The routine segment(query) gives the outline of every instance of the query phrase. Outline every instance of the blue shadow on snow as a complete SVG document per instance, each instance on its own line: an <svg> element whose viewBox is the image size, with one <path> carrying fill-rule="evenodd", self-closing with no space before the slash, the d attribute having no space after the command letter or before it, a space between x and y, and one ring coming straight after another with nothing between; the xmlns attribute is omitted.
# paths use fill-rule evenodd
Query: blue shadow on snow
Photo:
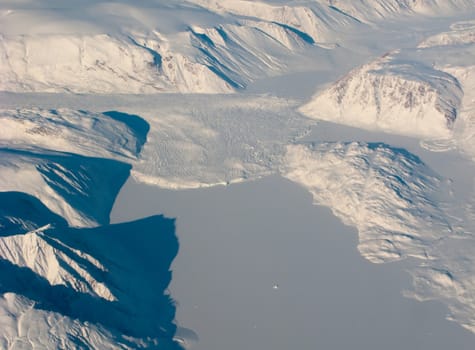
<svg viewBox="0 0 475 350"><path fill-rule="evenodd" d="M83 293L64 285L52 285L44 278L28 268L15 265L4 258L0 258L0 293L11 292L25 296L35 302L35 308L59 313L80 321L93 323L104 327L123 343L129 342L124 336L129 336L145 339L156 339L158 345L148 344L147 349L177 350L182 349L173 338L177 329L173 322L176 309L172 298L165 292L171 280L170 266L178 251L179 246L175 231L175 220L158 216L154 216L128 223L109 225L91 229L72 229L64 226L64 221L37 203L35 199L20 193L1 194L2 199L12 199L14 203L22 204L25 199L29 204L39 205L39 212L47 214L47 218L57 221L52 228L37 234L53 248L67 256L88 271L96 281L104 283L115 296L116 301L110 301L88 293ZM106 270L100 269L85 258L78 255L76 249L88 254L98 260ZM74 270L63 261L61 266L79 280L83 279ZM79 346L82 341L75 338Z"/></svg>

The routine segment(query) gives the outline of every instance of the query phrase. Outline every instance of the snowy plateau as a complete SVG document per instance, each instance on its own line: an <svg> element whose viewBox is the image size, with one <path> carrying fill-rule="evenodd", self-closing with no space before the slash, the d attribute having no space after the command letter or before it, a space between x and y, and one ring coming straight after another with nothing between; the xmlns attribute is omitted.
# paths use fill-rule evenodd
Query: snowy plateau
<svg viewBox="0 0 475 350"><path fill-rule="evenodd" d="M275 176L298 185L312 197L314 205L328 208L344 225L357 229L359 254L369 263L380 266L403 263L412 286L397 291L412 300L438 302L446 309L446 318L463 331L471 350L475 340L475 0L160 0L118 1L0 0L0 349L200 349L200 333L176 321L178 303L169 289L176 273L172 264L181 254L180 220L160 212L122 222L110 222L120 192L128 182L183 193L253 182ZM285 293L285 283L270 281L271 294ZM204 253L210 264L221 264ZM271 345L264 350L285 350Z"/></svg>

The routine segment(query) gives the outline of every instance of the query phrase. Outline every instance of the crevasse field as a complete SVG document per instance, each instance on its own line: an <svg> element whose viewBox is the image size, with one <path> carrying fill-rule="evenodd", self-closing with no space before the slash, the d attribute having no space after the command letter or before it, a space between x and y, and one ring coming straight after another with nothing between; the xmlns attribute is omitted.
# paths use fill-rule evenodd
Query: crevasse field
<svg viewBox="0 0 475 350"><path fill-rule="evenodd" d="M475 345L475 0L158 0L120 1L0 0L0 349L171 349L219 350L364 349L473 349Z"/></svg>

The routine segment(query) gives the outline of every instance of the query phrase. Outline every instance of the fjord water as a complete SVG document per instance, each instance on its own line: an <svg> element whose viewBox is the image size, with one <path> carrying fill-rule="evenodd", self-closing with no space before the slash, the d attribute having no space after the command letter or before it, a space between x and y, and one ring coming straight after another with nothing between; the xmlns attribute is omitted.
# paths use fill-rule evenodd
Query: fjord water
<svg viewBox="0 0 475 350"><path fill-rule="evenodd" d="M404 270L404 263L377 265L369 263L360 256L357 250L357 234L355 229L344 225L326 208L312 205L312 198L304 189L278 176L272 176L258 181L197 190L171 191L140 184L130 179L119 194L110 220L117 223L160 213L176 219L176 231L180 247L172 266L172 281L168 289L177 306L176 322L178 326L192 331L179 331L178 336L182 337L192 349L203 350L225 349L230 350L253 349L267 350L318 349L472 349L475 339L473 335L456 324L445 320L447 309L437 302L420 302L402 297L402 291L410 288L410 277Z"/></svg>

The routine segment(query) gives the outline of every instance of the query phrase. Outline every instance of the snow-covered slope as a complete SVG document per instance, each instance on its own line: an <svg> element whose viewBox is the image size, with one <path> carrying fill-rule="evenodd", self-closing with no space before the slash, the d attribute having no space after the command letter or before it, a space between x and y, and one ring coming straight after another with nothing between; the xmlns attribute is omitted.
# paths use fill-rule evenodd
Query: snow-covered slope
<svg viewBox="0 0 475 350"><path fill-rule="evenodd" d="M91 273L93 271L100 274L104 274L106 270L99 262L92 257L77 250L66 246L60 241L47 235L43 231L49 229L51 226L45 226L36 230L23 234L1 237L0 242L0 256L4 259L19 267L26 267L38 275L48 280L51 285L64 285L78 292L92 294L110 301L115 301L116 299L109 289L103 283L96 280Z"/></svg>
<svg viewBox="0 0 475 350"><path fill-rule="evenodd" d="M318 45L329 47L339 42L342 35L363 26L359 18L372 20L404 13L427 13L433 15L443 15L473 7L473 0L419 1L394 0L390 1L368 0L361 2L339 1L283 2L235 0L217 1L213 0L157 1L132 5L125 2L112 2L92 1L86 3L70 2L57 7L54 0L38 3L30 1L15 4L8 1L0 2L0 91L17 91L115 93L149 93L168 92L231 93L259 77L280 74L299 56L315 51ZM31 24L27 26L17 25L26 22Z"/></svg>
<svg viewBox="0 0 475 350"><path fill-rule="evenodd" d="M317 95L306 105L299 110L312 118L321 119L371 129L381 129L392 133L421 136L428 138L449 137L456 119L463 94L462 88L456 78L446 73L415 61L409 61L398 59L398 53L384 55L386 56L354 70L327 89Z"/></svg>
<svg viewBox="0 0 475 350"><path fill-rule="evenodd" d="M137 116L122 114L118 112L93 113L82 110L58 109L47 110L36 108L25 108L14 110L0 110L0 122L2 126L0 133L0 146L4 148L42 152L47 150L52 151L70 153L85 156L110 158L121 160L137 158L146 140L148 125Z"/></svg>
<svg viewBox="0 0 475 350"><path fill-rule="evenodd" d="M288 146L283 174L291 180L301 184L311 192L316 203L330 207L336 215L349 225L357 227L359 234L359 251L369 260L375 262L385 262L409 256L418 257L427 257L426 248L442 237L450 234L452 230L444 214L438 206L435 195L443 184L437 176L418 158L404 150L393 148L384 144L369 144L354 142L346 143L303 144Z"/></svg>
<svg viewBox="0 0 475 350"><path fill-rule="evenodd" d="M157 216L130 223L93 229L70 229L61 218L56 222L57 217L33 198L20 193L9 193L10 203L1 202L12 223L28 220L31 227L38 226L31 215L21 216L23 209L11 206L35 205L44 214L41 220L50 220L48 225L24 232L13 234L2 231L0 238L0 294L0 309L3 313L0 319L0 343L12 349L22 349L26 346L51 348L130 349L145 348L178 349L178 344L173 339L176 328L173 324L174 307L165 291L170 279L169 267L178 249L173 220ZM2 193L2 199L8 198Z"/></svg>
<svg viewBox="0 0 475 350"><path fill-rule="evenodd" d="M439 69L449 73L457 79L463 89L464 93L459 110L459 116L454 126L454 131L452 137L445 148L456 148L466 154L473 159L475 159L475 56L475 25L474 21L465 21L453 23L450 27L450 31L434 35L428 38L419 44L420 51L429 57L437 57L435 63ZM435 146L438 149L444 149L444 145L429 145L425 145L430 149ZM443 53L448 51L454 53L451 55L444 55Z"/></svg>
<svg viewBox="0 0 475 350"><path fill-rule="evenodd" d="M463 106L459 120L459 123L456 125L454 139L457 146L462 152L468 155L471 159L475 161L475 66L470 66L472 67L461 69L457 69L452 73L460 78L463 82L466 92L463 101Z"/></svg>
<svg viewBox="0 0 475 350"><path fill-rule="evenodd" d="M20 192L0 192L1 205L0 210L2 217L0 221L0 258L16 266L28 268L37 275L45 279L52 285L61 285L71 288L80 293L87 293L111 301L116 301L115 297L107 287L100 281L107 270L100 262L88 254L68 246L46 232L53 230L67 230L67 224L63 218L55 214L36 198Z"/></svg>
<svg viewBox="0 0 475 350"><path fill-rule="evenodd" d="M159 75L151 53L131 43L103 34L86 36L50 34L9 37L1 37L0 71L1 81L1 91L35 91L54 92L61 91L102 93L119 92L148 93L163 90L168 86Z"/></svg>
<svg viewBox="0 0 475 350"><path fill-rule="evenodd" d="M176 327L173 323L174 307L165 291L170 279L169 267L177 251L178 244L174 231L174 221L158 216L127 224L107 226L111 209L119 190L129 175L131 166L125 162L134 162L138 157L147 138L149 125L139 117L116 111L97 113L67 109L37 109L2 110L1 117L4 127L0 135L0 294L0 308L3 313L0 322L0 344L10 349L19 349L41 347L47 348L130 349L144 348L179 349L174 337ZM95 230L73 229L67 225L76 227L101 226ZM141 246L145 241L149 251Z"/></svg>
<svg viewBox="0 0 475 350"><path fill-rule="evenodd" d="M405 166L398 166L399 161L375 162L360 147L333 143L328 151L328 145L296 146L289 149L288 154L293 164L300 162L303 166L294 166L289 174L309 189L317 202L330 206L337 215L358 228L360 239L359 248L363 255L374 261L409 256L416 257L418 262L410 270L413 280L414 290L406 294L419 300L437 300L445 302L450 311L448 317L473 332L475 323L473 312L475 303L474 262L475 246L472 239L475 226L472 199L473 167L469 164L462 165L467 179L462 181L456 171L449 173L465 184L458 197L468 194L463 200L446 193L448 181L441 179L421 163L415 167L413 161L404 161ZM416 48L407 48L392 52L351 72L342 79L316 95L317 96L300 110L310 116L372 130L379 129L392 133L410 135L431 139L420 143L425 149L437 151L457 150L474 160L475 113L474 78L475 46L472 39L473 21L452 23L449 30L422 40ZM379 231L381 242L374 245L365 243L366 234L370 235ZM362 183L368 183L369 193L358 187ZM348 156L348 149L359 149ZM399 156L406 157L404 151ZM353 163L352 169L346 167ZM345 153L344 157L335 156Z"/></svg>
<svg viewBox="0 0 475 350"><path fill-rule="evenodd" d="M473 0L362 0L358 1L346 0L329 0L329 4L335 8L355 18L365 21L372 21L392 17L403 14L411 15L415 14L436 15L443 16L455 11L461 11L473 8L474 3Z"/></svg>
<svg viewBox="0 0 475 350"><path fill-rule="evenodd" d="M439 244L433 247L431 254L431 260L422 262L420 266L410 271L413 281L413 291L407 291L405 295L421 301L432 300L444 302L448 307L450 311L447 319L457 322L470 331L475 333L475 270L474 272L475 261L474 257L475 249L473 242L473 220L472 223L472 230L469 235L443 240L443 244Z"/></svg>
<svg viewBox="0 0 475 350"><path fill-rule="evenodd" d="M444 46L455 45L468 44L475 43L475 21L464 21L455 23L450 26L450 31L437 34L429 37L423 40L418 46L420 48L427 48L437 46Z"/></svg>
<svg viewBox="0 0 475 350"><path fill-rule="evenodd" d="M74 155L57 153L37 154L29 152L4 149L0 149L0 192L23 192L37 198L51 210L64 218L73 226L93 226L100 224L108 223L110 210L118 191L129 175L130 169L129 165L113 160L86 157Z"/></svg>
<svg viewBox="0 0 475 350"><path fill-rule="evenodd" d="M19 110L2 110L0 116L3 127L0 133L0 187L1 191L14 191L27 193L41 200L49 209L65 218L73 226L87 226L108 223L110 210L118 191L129 175L130 165L123 163L138 157L146 138L149 126L138 117L114 112L103 114L92 114L84 111L27 109Z"/></svg>
<svg viewBox="0 0 475 350"><path fill-rule="evenodd" d="M37 348L42 349L75 349L79 348L88 349L99 349L112 350L137 348L119 342L112 334L99 326L63 315L60 313L39 309L36 302L18 294L8 292L0 296L0 313L2 317L0 323L2 331L0 335L0 348L16 350Z"/></svg>
<svg viewBox="0 0 475 350"><path fill-rule="evenodd" d="M120 188L131 172L139 181L173 189L193 188L249 180L278 173L308 189L317 204L328 205L341 220L359 229L359 251L370 261L380 263L409 257L418 262L413 274L415 298L443 300L450 308L452 318L475 333L474 203L444 203L450 183L409 151L380 142L298 142L319 119L428 139L423 145L428 150L456 149L475 160L475 45L473 21L455 22L448 31L442 18L443 33L431 35L416 46L393 51L356 69L321 91L308 103L297 112L298 101L266 95L223 95L243 90L250 82L299 70L319 73L307 79L319 85L375 56L389 45L370 41L394 31L415 41L426 22L416 24L417 34L406 34L398 20L404 16L404 26L421 18L443 17L475 8L474 0L330 0L305 1L187 0L118 1L0 0L0 90L4 99L27 102L0 112L0 348L132 349L143 348L177 349L174 320L175 304L166 291L171 277L170 266L179 248L173 220L155 216L130 223L109 226L109 213ZM264 80L264 84L282 84L288 92L298 86L286 78ZM25 107L43 99L53 102L54 107ZM169 92L216 94L200 96L173 94ZM70 93L102 94L97 97Z"/></svg>
<svg viewBox="0 0 475 350"><path fill-rule="evenodd" d="M218 76L234 88L244 88L248 82L269 75L275 75L285 73L286 63L292 56L313 44L312 40L277 23L258 22L246 19L237 24L231 24L209 28L194 27L190 29L191 44L198 50L197 60L212 70Z"/></svg>
<svg viewBox="0 0 475 350"><path fill-rule="evenodd" d="M41 227L45 227L53 223L57 226L67 226L66 221L58 215L54 214L41 203L38 199L21 192L0 192L0 198L2 205L0 205L0 227L1 229L0 236L6 236L34 231Z"/></svg>
<svg viewBox="0 0 475 350"><path fill-rule="evenodd" d="M337 11L334 11L328 6L326 1L321 1L305 2L303 4L289 2L284 4L270 1L228 0L223 1L209 0L192 0L194 2L219 13L226 13L256 19L270 23L274 23L289 29L314 42L320 43L324 43L334 38L334 33L349 25L355 25L357 21Z"/></svg>
<svg viewBox="0 0 475 350"><path fill-rule="evenodd" d="M453 23L450 31L433 35L421 41L416 47L394 50L371 62L353 70L336 82L324 89L317 92L309 102L300 108L301 112L310 117L372 130L382 130L391 133L421 137L425 139L444 139L444 141L430 142L426 143L427 148L438 150L456 147L472 156L473 114L474 103L473 88L473 76L475 57L475 41L473 37L473 20Z"/></svg>
<svg viewBox="0 0 475 350"><path fill-rule="evenodd" d="M417 157L405 150L378 143L348 142L333 142L329 143L305 143L288 146L285 165L281 170L284 176L306 188L312 195L316 204L328 206L343 222L357 228L359 237L358 249L365 258L376 263L412 258L406 266L412 276L414 290L404 292L407 296L422 300L437 300L445 303L450 311L447 317L473 332L475 328L475 270L474 266L475 246L473 239L475 224L473 212L473 203L460 203L452 194L451 181L440 177ZM473 188L463 190L473 194Z"/></svg>
<svg viewBox="0 0 475 350"><path fill-rule="evenodd" d="M198 2L212 12L205 13L206 21L195 20L203 17L203 9L184 2L167 3L159 1L147 6L141 4L134 6L118 3L92 3L81 6L81 16L77 14L77 3L69 3L67 10L44 6L38 13L10 3L4 4L0 21L0 91L18 91L116 93L146 93L169 92L228 93L245 86L248 82L261 76L280 74L291 58L305 48L310 49L316 41L325 41L320 32L327 32L350 21L347 17L319 5L320 12L306 7L274 6L259 2L248 2L215 4ZM27 28L15 25L20 21L27 21L35 24ZM238 15L237 20L229 21L229 14ZM227 11L223 13L221 5L226 5ZM168 18L157 22L155 18Z"/></svg>

